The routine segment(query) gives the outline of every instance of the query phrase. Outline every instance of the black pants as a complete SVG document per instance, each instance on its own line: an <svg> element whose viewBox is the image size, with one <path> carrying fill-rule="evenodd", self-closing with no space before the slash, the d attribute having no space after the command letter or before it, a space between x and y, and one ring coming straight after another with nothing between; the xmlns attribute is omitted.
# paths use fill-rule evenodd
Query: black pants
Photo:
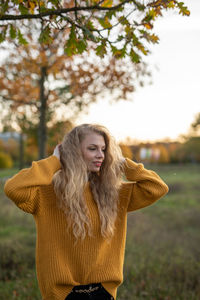
<svg viewBox="0 0 200 300"><path fill-rule="evenodd" d="M71 292L65 299L66 300L114 300L114 299L104 288L100 283L96 284L82 285L76 286L74 287Z"/></svg>

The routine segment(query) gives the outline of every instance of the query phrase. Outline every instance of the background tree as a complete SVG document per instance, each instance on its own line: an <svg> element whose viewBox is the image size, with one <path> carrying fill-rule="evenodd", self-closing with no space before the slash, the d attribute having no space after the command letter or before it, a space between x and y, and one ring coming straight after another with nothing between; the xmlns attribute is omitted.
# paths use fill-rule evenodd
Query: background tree
<svg viewBox="0 0 200 300"><path fill-rule="evenodd" d="M190 132L189 134L191 135L200 136L200 113L198 113L195 117L195 119L193 123L191 124L190 128Z"/></svg>
<svg viewBox="0 0 200 300"><path fill-rule="evenodd" d="M190 126L189 131L187 135L183 136L184 140L179 150L181 161L186 162L191 162L195 163L200 162L200 113L198 113L195 117L195 119L194 120Z"/></svg>
<svg viewBox="0 0 200 300"><path fill-rule="evenodd" d="M18 107L26 103L32 106L38 92L36 85L32 85L33 80L39 82L39 97L40 124L39 128L40 140L40 158L45 157L46 127L46 113L47 101L54 97L56 93L49 95L50 87L46 92L45 87L49 73L49 69L53 68L56 74L56 63L49 64L48 58L52 62L52 55L48 51L49 45L54 45L61 35L62 47L59 43L59 49L63 49L61 55L66 55L71 58L74 54L81 54L92 49L94 53L102 58L108 54L116 59L130 58L133 63L137 63L142 61L143 55L147 55L149 52L146 45L149 43L158 43L158 37L152 31L153 25L157 17L162 16L163 11L171 8L176 9L183 15L190 15L187 7L181 2L174 0L168 0L148 1L144 4L134 0L93 0L87 1L71 0L65 1L49 0L45 1L31 0L12 0L8 1L2 1L0 5L0 42L6 41L10 39L19 45L31 45L31 50L29 51L32 55L39 68L39 72L35 70L35 74L40 75L39 79L35 75L30 78L27 75L25 79L26 90L31 88L32 96L31 102L21 97L19 92L17 100L16 88L20 86L20 80L17 80L15 87L15 99L5 92L7 86L11 92L9 74L7 71L7 77L2 69L3 78L9 79L7 83L3 82L2 87L4 89L3 100L15 100L13 107ZM93 69L93 74L95 73L94 64L91 64L89 69L81 71L87 74L88 86L85 81L86 88L80 90L80 83L74 91L76 93L84 90L85 94L90 81L89 70ZM20 61L15 57L16 64L15 75L19 73L21 65L28 67L30 62L26 57ZM39 50L41 55L39 60L35 52L38 49L31 44L38 32ZM113 90L112 82L119 80L112 69L111 80L106 81L107 88L110 82ZM62 89L65 93L69 91L69 86L62 87L57 87L57 91ZM113 60L107 66L115 66L115 60ZM83 101L77 101L80 111ZM123 62L121 68L118 75L123 68ZM32 30L27 30L30 25ZM71 93L70 98L75 96ZM57 67L61 72L61 67ZM108 74L104 72L104 76Z"/></svg>
<svg viewBox="0 0 200 300"><path fill-rule="evenodd" d="M21 131L25 131L26 126L31 127L27 122L30 119L33 124L39 124L39 158L43 158L46 154L45 148L46 142L46 123L58 120L60 117L55 115L55 111L59 114L61 119L69 119L77 116L79 112L87 108L90 103L96 101L98 95L104 96L108 91L112 92L112 101L122 98L126 100L135 87L136 81L141 83L145 76L149 74L146 65L141 63L137 65L133 64L126 59L126 62L109 57L102 59L96 56L92 48L89 53L71 57L68 57L63 51L65 31L55 32L56 37L50 45L38 44L36 37L39 28L39 24L34 24L34 28L27 27L27 31L31 32L35 30L35 37L29 36L29 45L22 45L18 47L11 47L9 51L9 57L2 64L0 68L0 84L1 92L0 99L6 108L13 111L6 119L12 123L17 122L20 127Z"/></svg>

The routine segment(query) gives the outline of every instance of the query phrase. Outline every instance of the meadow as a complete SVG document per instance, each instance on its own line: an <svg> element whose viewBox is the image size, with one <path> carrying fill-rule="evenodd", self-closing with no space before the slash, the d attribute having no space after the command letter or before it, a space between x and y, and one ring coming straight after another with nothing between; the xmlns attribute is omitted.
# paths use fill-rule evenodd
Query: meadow
<svg viewBox="0 0 200 300"><path fill-rule="evenodd" d="M128 228L124 270L124 284L119 288L117 300L200 300L200 236L199 232L200 226L200 165L190 164L182 165L157 165L145 166L158 172L159 174L169 186L170 190L168 194L152 206L130 213L128 219ZM3 192L4 178L11 175L12 171L8 174L0 172L0 267L0 300L42 300L38 289L35 271L35 240L36 234L32 216L24 213L14 206L11 201L7 199Z"/></svg>

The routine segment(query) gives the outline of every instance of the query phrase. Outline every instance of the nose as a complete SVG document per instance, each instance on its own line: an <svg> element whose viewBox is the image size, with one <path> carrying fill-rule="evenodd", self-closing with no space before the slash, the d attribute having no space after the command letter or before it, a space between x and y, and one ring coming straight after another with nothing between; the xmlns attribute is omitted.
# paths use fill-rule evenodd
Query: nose
<svg viewBox="0 0 200 300"><path fill-rule="evenodd" d="M100 149L97 153L97 157L103 159L104 157L104 152L101 150Z"/></svg>

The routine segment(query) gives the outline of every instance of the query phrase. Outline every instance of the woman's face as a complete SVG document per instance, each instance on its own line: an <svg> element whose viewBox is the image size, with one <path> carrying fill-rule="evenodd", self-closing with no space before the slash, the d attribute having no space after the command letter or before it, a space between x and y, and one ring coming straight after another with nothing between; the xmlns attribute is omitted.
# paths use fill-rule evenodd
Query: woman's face
<svg viewBox="0 0 200 300"><path fill-rule="evenodd" d="M85 137L81 143L81 149L83 157L88 169L88 171L95 172L101 171L100 170L103 161L105 157L105 151L106 147L104 137L101 135L94 133L88 133Z"/></svg>

